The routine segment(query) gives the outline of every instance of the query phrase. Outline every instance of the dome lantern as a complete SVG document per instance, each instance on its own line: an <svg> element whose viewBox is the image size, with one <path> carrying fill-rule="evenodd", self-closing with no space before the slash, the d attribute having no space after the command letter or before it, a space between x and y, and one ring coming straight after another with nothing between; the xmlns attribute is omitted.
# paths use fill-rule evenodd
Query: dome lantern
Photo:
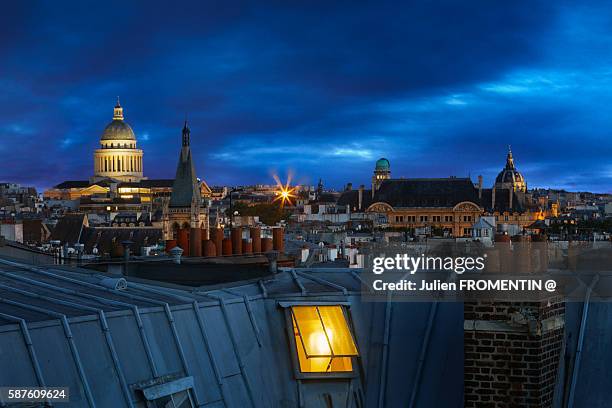
<svg viewBox="0 0 612 408"><path fill-rule="evenodd" d="M511 147L512 146L508 145L508 151L506 165L506 169L514 169L515 167L511 149Z"/></svg>
<svg viewBox="0 0 612 408"><path fill-rule="evenodd" d="M113 111L113 120L105 127L100 140L102 143L106 141L136 141L135 135L131 127L124 120L123 110L118 97L117 99L117 103Z"/></svg>
<svg viewBox="0 0 612 408"><path fill-rule="evenodd" d="M124 120L123 113L123 109L120 104L119 96L117 96L117 103L115 107L114 108L113 120L119 120L123 121Z"/></svg>

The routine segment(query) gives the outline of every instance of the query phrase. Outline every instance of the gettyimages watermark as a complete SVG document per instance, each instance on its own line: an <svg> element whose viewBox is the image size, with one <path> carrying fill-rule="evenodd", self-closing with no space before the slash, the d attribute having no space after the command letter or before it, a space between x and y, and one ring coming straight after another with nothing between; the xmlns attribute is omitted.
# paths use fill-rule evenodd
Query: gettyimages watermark
<svg viewBox="0 0 612 408"><path fill-rule="evenodd" d="M398 301L444 301L483 300L508 301L537 301L559 295L567 300L583 301L586 291L590 290L592 300L612 301L612 248L595 248L586 246L563 248L547 243L504 243L488 247L474 243L445 243L372 245L367 252L365 271L362 275L364 300L387 300L391 297Z"/></svg>
<svg viewBox="0 0 612 408"><path fill-rule="evenodd" d="M480 271L484 270L486 254L479 257L458 257L426 256L424 253L416 257L405 254L396 254L395 257L375 257L373 260L373 266L372 270L374 274L380 274L387 270L403 270L413 274L420 270L440 270L453 271L458 274L462 274L467 271L471 271L475 270Z"/></svg>

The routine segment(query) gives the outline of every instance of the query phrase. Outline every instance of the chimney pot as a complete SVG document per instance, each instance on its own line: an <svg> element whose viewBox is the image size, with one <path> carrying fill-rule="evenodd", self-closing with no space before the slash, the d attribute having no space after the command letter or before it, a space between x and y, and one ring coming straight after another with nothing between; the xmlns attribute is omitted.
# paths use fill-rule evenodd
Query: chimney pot
<svg viewBox="0 0 612 408"><path fill-rule="evenodd" d="M280 254L276 251L269 251L271 252L266 252L265 255L268 260L269 264L269 272L274 274L277 273L278 269L277 262L278 254Z"/></svg>

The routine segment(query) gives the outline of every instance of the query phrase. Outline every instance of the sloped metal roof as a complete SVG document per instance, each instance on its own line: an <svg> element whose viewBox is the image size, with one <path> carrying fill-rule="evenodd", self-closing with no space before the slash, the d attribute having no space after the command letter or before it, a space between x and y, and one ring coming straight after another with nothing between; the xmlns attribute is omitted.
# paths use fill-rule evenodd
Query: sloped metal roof
<svg viewBox="0 0 612 408"><path fill-rule="evenodd" d="M359 299L361 281L357 272L347 269L288 269L280 271L275 278L246 283L238 282L217 287L190 288L130 278L124 291L105 286L104 275L74 268L31 265L0 259L0 351L0 368L0 384L19 386L70 386L70 407L131 407L143 403L142 386L188 377L193 378L195 403L203 407L327 407L330 399L334 406L362 407L407 406L412 397L417 406L461 407L462 403L463 308L461 304L437 305L432 319L432 304L368 302ZM314 303L329 302L347 305L360 353L358 376L352 379L297 380L294 375L284 313L279 306L281 302ZM424 343L431 352L422 358Z"/></svg>

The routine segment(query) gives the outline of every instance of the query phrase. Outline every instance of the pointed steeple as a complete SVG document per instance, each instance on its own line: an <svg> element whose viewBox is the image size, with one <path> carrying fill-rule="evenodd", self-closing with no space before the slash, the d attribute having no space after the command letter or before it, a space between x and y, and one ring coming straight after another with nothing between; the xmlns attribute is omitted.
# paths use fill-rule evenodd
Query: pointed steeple
<svg viewBox="0 0 612 408"><path fill-rule="evenodd" d="M117 96L117 103L115 107L114 108L113 120L119 120L123 121L124 119L123 113L123 109L120 104L119 96Z"/></svg>
<svg viewBox="0 0 612 408"><path fill-rule="evenodd" d="M190 148L190 130L185 120L185 123L182 132L182 146L172 191L170 202L170 207L190 207L193 205L199 207L200 203L200 199L199 182L198 182Z"/></svg>
<svg viewBox="0 0 612 408"><path fill-rule="evenodd" d="M190 146L190 130L187 123L187 120L185 120L184 125L182 132L182 146L187 147L185 146Z"/></svg>

